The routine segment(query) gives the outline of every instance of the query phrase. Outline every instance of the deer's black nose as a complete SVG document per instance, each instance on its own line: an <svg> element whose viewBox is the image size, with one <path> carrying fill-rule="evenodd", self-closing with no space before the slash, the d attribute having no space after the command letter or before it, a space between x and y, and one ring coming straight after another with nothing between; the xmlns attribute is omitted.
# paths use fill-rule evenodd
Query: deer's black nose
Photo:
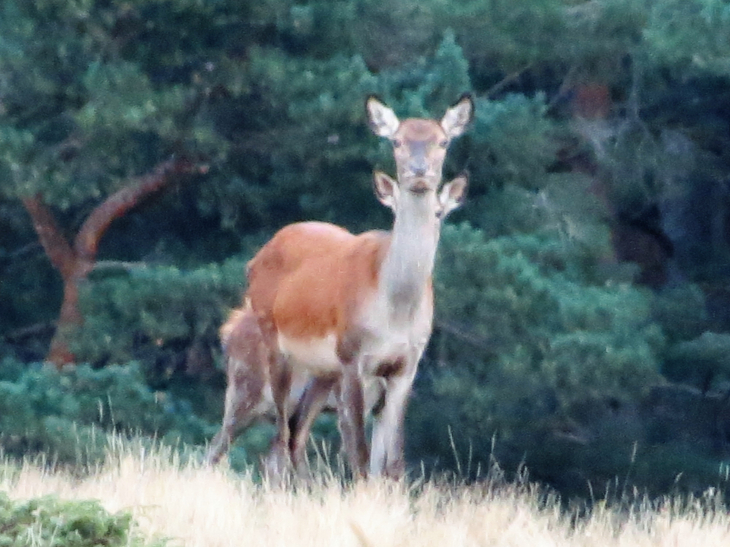
<svg viewBox="0 0 730 547"><path fill-rule="evenodd" d="M416 176L420 177L425 175L427 170L427 166L426 166L425 162L418 161L420 162L411 162L410 167L411 172Z"/></svg>

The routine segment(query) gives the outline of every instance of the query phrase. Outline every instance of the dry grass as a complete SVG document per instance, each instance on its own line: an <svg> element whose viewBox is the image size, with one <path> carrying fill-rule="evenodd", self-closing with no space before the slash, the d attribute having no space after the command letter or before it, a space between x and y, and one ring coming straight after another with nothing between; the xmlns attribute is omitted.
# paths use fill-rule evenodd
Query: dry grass
<svg viewBox="0 0 730 547"><path fill-rule="evenodd" d="M617 509L599 503L590 516L579 520L562 513L553 499L543 497L536 488L491 483L477 487L453 487L428 483L412 487L377 481L344 486L331 476L305 488L285 489L256 484L250 477L235 476L223 468L209 469L196 464L184 464L167 450L152 452L128 446L114 449L107 465L81 478L29 462L20 467L0 463L0 490L7 491L12 499L25 499L53 493L65 499L99 499L109 511L132 510L143 535L150 538L170 537L170 544L199 547L236 546L258 547L295 546L495 546L535 547L548 546L662 546L699 545L706 547L730 545L730 518L713 496L683 502L669 500L660 504L635 504L629 509Z"/></svg>

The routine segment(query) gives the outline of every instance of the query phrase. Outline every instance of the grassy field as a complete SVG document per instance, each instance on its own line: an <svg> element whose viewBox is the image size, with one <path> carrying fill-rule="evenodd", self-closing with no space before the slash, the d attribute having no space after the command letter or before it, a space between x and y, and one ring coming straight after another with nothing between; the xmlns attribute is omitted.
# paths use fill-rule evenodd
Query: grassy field
<svg viewBox="0 0 730 547"><path fill-rule="evenodd" d="M133 512L141 534L150 539L169 538L169 545L200 547L353 546L502 546L521 547L562 546L730 546L730 517L713 495L681 501L677 499L654 503L597 503L590 514L581 516L560 510L556 500L529 484L511 485L494 480L472 487L424 483L408 486L378 481L344 485L332 476L324 476L306 487L291 489L257 484L249 477L235 475L223 468L209 469L196 464L183 463L169 451L126 446L113 449L106 465L83 476L67 471L49 471L47 466L29 462L20 467L7 462L0 464L0 489L16 500L54 494L64 499L98 499L110 511L128 510Z"/></svg>

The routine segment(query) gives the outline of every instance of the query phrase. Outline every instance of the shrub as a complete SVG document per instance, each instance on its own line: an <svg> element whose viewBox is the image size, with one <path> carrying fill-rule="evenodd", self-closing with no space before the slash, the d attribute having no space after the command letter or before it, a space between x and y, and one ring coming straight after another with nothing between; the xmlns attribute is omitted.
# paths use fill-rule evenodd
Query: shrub
<svg viewBox="0 0 730 547"><path fill-rule="evenodd" d="M600 278L593 250L545 231L490 239L480 230L465 225L444 227L435 280L437 318L431 354L440 366L426 366L417 389L410 421L414 435L425 437L410 441L413 447L449 466L455 457L484 463L492 455L509 468L525 462L536 476L554 483L556 479L566 482L593 475L597 468L621 470L612 463L598 463L610 437L624 465L629 465L632 442L644 440L645 425L636 410L651 386L662 382L659 358L664 348L664 335L651 316L651 293L626 283ZM430 391L427 402L422 395Z"/></svg>
<svg viewBox="0 0 730 547"><path fill-rule="evenodd" d="M151 544L142 542L132 531L133 525L131 514L124 512L112 514L105 510L98 501L64 501L52 496L48 496L31 500L14 502L4 493L0 492L0 547L25 547L29 545L40 547L96 547L102 545L108 547L140 547Z"/></svg>
<svg viewBox="0 0 730 547"><path fill-rule="evenodd" d="M120 363L135 359L149 358L163 353L166 348L187 347L198 341L209 347L217 346L217 330L222 323L227 309L239 303L244 279L244 260L232 259L221 265L213 264L192 270L182 270L172 267L135 268L94 277L82 287L80 298L82 311L85 319L83 327L76 334L74 349L81 358L94 362L105 361Z"/></svg>
<svg viewBox="0 0 730 547"><path fill-rule="evenodd" d="M98 460L103 456L110 432L155 436L167 443L203 444L215 431L216 427L194 415L190 404L165 392L152 390L145 383L139 367L135 362L123 366L111 365L97 371L84 364L62 373L50 365L32 364L19 375L13 361L5 360L0 365L0 371L13 371L14 378L6 376L0 382L0 440L8 454L20 456L29 453L44 452L62 462L80 463Z"/></svg>

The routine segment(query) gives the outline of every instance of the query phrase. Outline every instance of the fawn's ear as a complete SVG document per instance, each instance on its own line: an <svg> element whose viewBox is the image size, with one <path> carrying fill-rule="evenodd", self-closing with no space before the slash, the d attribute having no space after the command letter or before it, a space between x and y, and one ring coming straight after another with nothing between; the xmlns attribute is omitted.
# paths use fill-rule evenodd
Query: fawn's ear
<svg viewBox="0 0 730 547"><path fill-rule="evenodd" d="M380 101L374 96L369 96L366 102L366 107L369 124L374 133L379 136L389 138L393 138L400 125L400 122L392 109L388 107Z"/></svg>
<svg viewBox="0 0 730 547"><path fill-rule="evenodd" d="M440 123L442 128L450 140L462 134L472 119L474 114L474 104L470 95L465 94L459 101L447 110Z"/></svg>
<svg viewBox="0 0 730 547"><path fill-rule="evenodd" d="M468 177L465 172L444 185L439 193L439 203L441 207L439 218L443 220L454 210L460 206L465 201L468 184Z"/></svg>
<svg viewBox="0 0 730 547"><path fill-rule="evenodd" d="M384 205L394 211L395 211L395 201L398 190L397 181L382 171L375 171L373 175L373 185L375 194L378 200Z"/></svg>

